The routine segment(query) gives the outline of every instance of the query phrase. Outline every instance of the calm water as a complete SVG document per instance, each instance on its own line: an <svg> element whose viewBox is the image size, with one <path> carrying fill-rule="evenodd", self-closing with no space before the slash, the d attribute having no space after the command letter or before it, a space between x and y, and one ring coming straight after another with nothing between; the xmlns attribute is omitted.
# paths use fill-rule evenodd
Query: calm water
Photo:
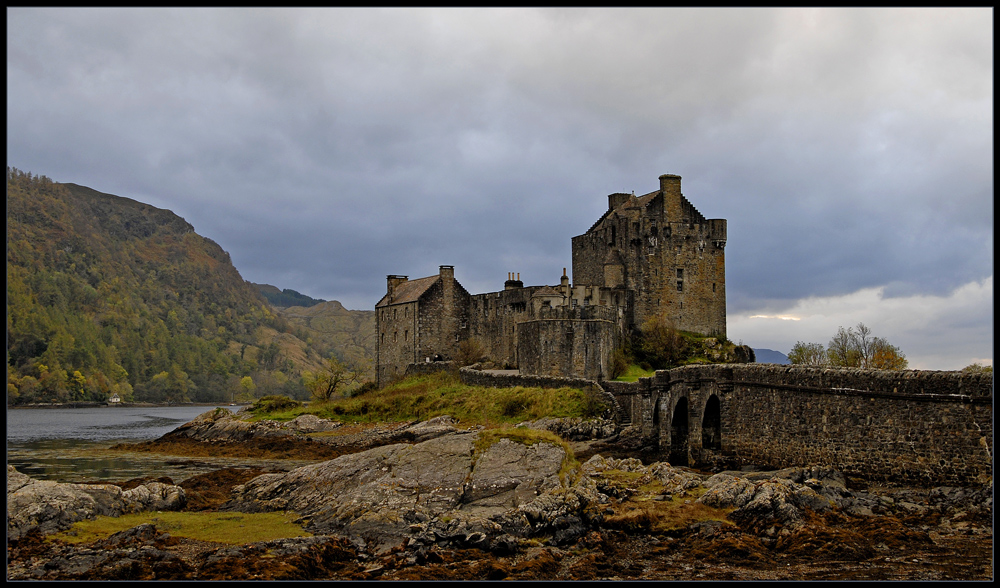
<svg viewBox="0 0 1000 588"><path fill-rule="evenodd" d="M7 461L19 471L37 479L73 482L104 480L119 481L148 476L158 477L167 476L178 482L190 476L223 467L250 465L266 466L274 464L260 460L241 460L221 458L183 458L150 454L108 451L116 443L154 440L215 407L210 406L182 407L110 407L66 409L7 409ZM281 464L283 470L295 463L287 462Z"/></svg>

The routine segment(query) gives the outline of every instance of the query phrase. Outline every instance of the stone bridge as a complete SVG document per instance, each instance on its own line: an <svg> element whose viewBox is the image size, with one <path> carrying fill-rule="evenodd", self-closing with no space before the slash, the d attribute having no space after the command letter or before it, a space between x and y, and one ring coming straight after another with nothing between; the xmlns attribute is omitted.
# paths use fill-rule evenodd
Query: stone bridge
<svg viewBox="0 0 1000 588"><path fill-rule="evenodd" d="M672 464L699 467L735 467L753 465L776 468L817 464L833 466L846 474L871 480L924 485L986 483L992 480L992 374L927 371L891 371L801 367L770 364L696 365L662 371L634 383L602 382L601 386L618 400L620 422L638 426L650 443L658 446Z"/></svg>

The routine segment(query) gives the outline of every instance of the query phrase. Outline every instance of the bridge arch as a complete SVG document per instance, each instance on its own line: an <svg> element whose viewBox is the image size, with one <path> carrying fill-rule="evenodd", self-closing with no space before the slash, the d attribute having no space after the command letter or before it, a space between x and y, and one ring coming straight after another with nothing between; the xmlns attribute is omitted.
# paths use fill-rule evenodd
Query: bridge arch
<svg viewBox="0 0 1000 588"><path fill-rule="evenodd" d="M718 395L713 393L709 395L702 413L703 415L702 419L701 432L702 441L701 445L702 449L718 451L722 449L721 403Z"/></svg>
<svg viewBox="0 0 1000 588"><path fill-rule="evenodd" d="M687 396L681 396L676 402L673 409L669 425L670 429L670 442L668 460L671 465L678 465L685 466L689 465L689 451L690 445L689 434L690 430L689 421L689 404Z"/></svg>

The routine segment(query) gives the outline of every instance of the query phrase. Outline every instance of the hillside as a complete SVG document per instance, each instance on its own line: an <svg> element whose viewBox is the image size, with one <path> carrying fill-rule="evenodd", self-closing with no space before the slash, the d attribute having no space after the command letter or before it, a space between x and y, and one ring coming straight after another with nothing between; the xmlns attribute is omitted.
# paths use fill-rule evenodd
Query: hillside
<svg viewBox="0 0 1000 588"><path fill-rule="evenodd" d="M188 222L169 211L74 184L62 184L8 167L7 234L7 298L8 403L101 401L116 393L127 400L184 402L188 401L223 402L239 394L281 393L302 397L301 372L320 366L320 351L294 335L293 328L269 306L255 286L243 280L220 245L197 234Z"/></svg>
<svg viewBox="0 0 1000 588"><path fill-rule="evenodd" d="M315 305L326 301L319 299L315 299L291 289L286 289L282 290L273 285L265 284L251 284L257 288L267 301L273 306L277 308L285 308L293 306L298 306L307 307Z"/></svg>
<svg viewBox="0 0 1000 588"><path fill-rule="evenodd" d="M349 365L363 368L374 378L375 338L375 311L348 310L339 301L324 301L307 307L295 306L274 310L301 337L325 356L333 354Z"/></svg>

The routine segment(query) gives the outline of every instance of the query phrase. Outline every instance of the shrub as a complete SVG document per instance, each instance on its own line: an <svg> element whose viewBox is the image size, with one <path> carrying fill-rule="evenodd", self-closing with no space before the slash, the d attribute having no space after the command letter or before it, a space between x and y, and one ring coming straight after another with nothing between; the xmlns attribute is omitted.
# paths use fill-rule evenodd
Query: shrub
<svg viewBox="0 0 1000 588"><path fill-rule="evenodd" d="M300 407L302 403L286 396L276 395L269 395L261 398L254 402L252 406L249 408L250 412L256 415L268 413L283 412L291 410Z"/></svg>

